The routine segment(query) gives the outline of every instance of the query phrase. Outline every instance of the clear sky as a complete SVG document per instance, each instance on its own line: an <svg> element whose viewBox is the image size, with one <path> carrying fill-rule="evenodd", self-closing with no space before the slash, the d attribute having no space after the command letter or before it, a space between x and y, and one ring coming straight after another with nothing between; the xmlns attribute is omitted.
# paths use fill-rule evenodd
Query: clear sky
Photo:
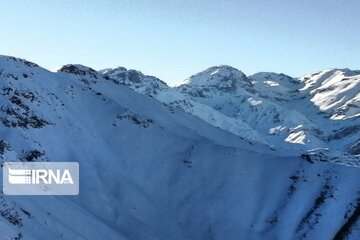
<svg viewBox="0 0 360 240"><path fill-rule="evenodd" d="M2 0L0 6L0 54L25 58L51 70L68 63L79 63L98 69L120 66L136 69L148 74L157 76L172 85L180 82L191 75L213 65L226 64L233 66L250 75L259 71L268 71L281 72L294 76L299 76L309 72L335 67L343 68L360 69L360 0L171 0L17 0Z"/></svg>

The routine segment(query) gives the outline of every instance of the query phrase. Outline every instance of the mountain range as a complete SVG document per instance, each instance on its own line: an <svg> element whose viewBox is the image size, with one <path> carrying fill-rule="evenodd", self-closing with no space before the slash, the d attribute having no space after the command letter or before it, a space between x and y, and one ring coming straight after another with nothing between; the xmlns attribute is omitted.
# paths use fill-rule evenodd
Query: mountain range
<svg viewBox="0 0 360 240"><path fill-rule="evenodd" d="M104 76L127 86L139 93L151 96L168 105L177 107L213 125L250 141L260 142L274 148L284 148L294 150L329 149L350 154L360 154L360 138L359 134L360 126L360 71L354 71L347 69L330 69L306 75L300 78L294 78L281 73L262 72L249 76L230 66L215 66L194 75L187 79L179 86L171 88L155 77L145 76L140 72L123 68L108 69L100 71Z"/></svg>
<svg viewBox="0 0 360 240"><path fill-rule="evenodd" d="M263 72L248 76L233 67L224 65L211 67L188 78L180 86L170 87L158 78L121 67L98 71L80 64L68 64L53 73L29 61L14 57L0 56L0 158L1 162L18 161L26 162L39 161L61 162L76 161L80 167L80 194L76 196L12 196L0 195L0 236L7 239L215 239L360 239L360 72L347 69L330 69L295 78L282 74Z"/></svg>

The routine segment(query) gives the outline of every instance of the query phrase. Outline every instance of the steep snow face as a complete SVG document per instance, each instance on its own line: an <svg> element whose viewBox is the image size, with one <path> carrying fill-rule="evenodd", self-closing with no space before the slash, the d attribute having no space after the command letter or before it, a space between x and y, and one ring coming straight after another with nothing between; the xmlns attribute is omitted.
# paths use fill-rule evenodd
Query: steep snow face
<svg viewBox="0 0 360 240"><path fill-rule="evenodd" d="M357 154L358 150L359 135L360 129L360 110L359 106L360 80L360 71L354 71L347 69L331 69L307 75L299 79L305 86L299 91L307 93L307 104L303 104L304 108L302 110L305 114L314 116L313 121L318 125L325 135L330 148L336 149L336 148L344 150L352 154Z"/></svg>
<svg viewBox="0 0 360 240"><path fill-rule="evenodd" d="M334 120L340 120L360 117L360 71L352 71L348 69L331 69L307 75L299 79L305 83L303 90L307 90L311 96L311 101L323 112L327 112L331 116L330 118Z"/></svg>
<svg viewBox="0 0 360 240"><path fill-rule="evenodd" d="M190 99L186 100L175 100L171 98L162 99L162 95L158 95L157 98L160 99L169 104L169 106L173 106L179 109L181 109L198 117L214 126L228 131L236 135L240 136L250 142L255 142L264 144L270 147L272 146L264 139L250 126L246 123L240 119L233 118L223 114L211 107L207 105Z"/></svg>
<svg viewBox="0 0 360 240"><path fill-rule="evenodd" d="M129 87L138 92L144 94L148 95L153 96L157 94L162 91L169 89L168 85L166 83L155 77L145 75L138 71L134 70L128 70L123 67L120 67L112 69L106 69L98 71L105 76L105 78L111 79Z"/></svg>
<svg viewBox="0 0 360 240"><path fill-rule="evenodd" d="M0 100L1 104L0 127L0 161L78 161L80 166L80 195L72 197L0 196L0 236L7 239L216 239L331 239L335 236L356 239L360 236L358 219L360 206L358 190L360 186L359 160L354 157L345 162L343 157L321 151L299 154L295 151L273 150L264 144L248 140L213 126L185 112L133 91L116 81L100 74L90 74L91 68L72 64L58 73L53 73L20 59L0 57ZM261 106L258 99L250 104ZM340 162L351 167L333 164ZM206 103L201 106L211 108Z"/></svg>

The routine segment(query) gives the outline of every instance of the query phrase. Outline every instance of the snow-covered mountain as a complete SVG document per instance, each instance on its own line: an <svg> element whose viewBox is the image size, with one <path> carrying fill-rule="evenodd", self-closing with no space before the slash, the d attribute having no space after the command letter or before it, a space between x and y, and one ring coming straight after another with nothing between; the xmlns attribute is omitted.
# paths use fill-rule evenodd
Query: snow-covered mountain
<svg viewBox="0 0 360 240"><path fill-rule="evenodd" d="M151 95L164 103L178 107L204 120L213 125L249 140L263 143L274 148L279 147L295 150L308 150L318 148L330 148L334 151L347 152L351 154L358 154L360 141L359 133L360 129L360 71L352 71L348 69L332 69L312 74L299 78L293 78L284 74L262 72L249 76L230 66L215 66L192 76L184 81L182 85L173 88L165 87ZM134 87L130 83L129 87L138 92L143 93L138 86ZM115 75L110 77L117 79ZM147 81L146 86L150 86Z"/></svg>
<svg viewBox="0 0 360 240"><path fill-rule="evenodd" d="M172 89L157 78L146 76L139 72L122 68L99 71L80 65L65 65L56 74L19 58L0 56L0 161L78 161L80 166L80 194L76 196L0 196L0 236L4 239L221 239L342 239L358 239L360 235L360 173L356 139L358 128L357 92L359 77L353 72L344 74L350 81L327 81L317 75L296 79L283 75L264 73L248 76L229 66L214 67L189 78L184 85ZM347 97L343 90L353 94L351 99L340 98L336 101L327 93L326 107L318 98L327 91L314 91L321 87L340 90L335 92ZM321 150L314 147L329 148Z"/></svg>

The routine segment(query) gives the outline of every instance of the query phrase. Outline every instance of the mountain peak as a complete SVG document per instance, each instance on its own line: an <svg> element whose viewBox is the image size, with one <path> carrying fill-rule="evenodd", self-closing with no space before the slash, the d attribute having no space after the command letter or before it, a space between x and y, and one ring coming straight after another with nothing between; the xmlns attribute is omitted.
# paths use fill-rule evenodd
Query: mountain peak
<svg viewBox="0 0 360 240"><path fill-rule="evenodd" d="M217 66L213 66L201 72L196 74L185 80L183 85L193 86L200 87L213 87L226 92L233 92L241 88L249 89L252 88L252 84L245 74L239 70L233 67L226 65L221 65Z"/></svg>
<svg viewBox="0 0 360 240"><path fill-rule="evenodd" d="M121 82L125 81L126 78L129 82L140 83L144 77L146 77L143 73L137 70L129 69L124 68L126 67L119 67L115 68L110 68L98 71L105 76L109 77L113 79L119 80Z"/></svg>
<svg viewBox="0 0 360 240"><path fill-rule="evenodd" d="M1 66L8 67L9 67L17 65L25 65L27 67L38 67L40 66L32 62L28 61L24 59L18 58L11 56L0 55L0 60Z"/></svg>
<svg viewBox="0 0 360 240"><path fill-rule="evenodd" d="M97 72L97 71L89 67L79 64L68 64L63 66L57 71L60 72L69 73L71 74L80 75L82 76L89 75L96 78L98 73Z"/></svg>
<svg viewBox="0 0 360 240"><path fill-rule="evenodd" d="M218 70L223 71L227 70L228 71L236 71L241 72L241 71L229 65L218 65L210 67L207 69L205 70L211 70L209 71L213 70L216 71Z"/></svg>
<svg viewBox="0 0 360 240"><path fill-rule="evenodd" d="M111 68L100 70L98 73L102 74L105 78L111 79L119 83L127 86L135 90L148 95L152 96L163 90L170 88L166 83L159 79L153 76L144 75L142 72L136 70L130 69L129 70L124 67L118 67L116 68Z"/></svg>

